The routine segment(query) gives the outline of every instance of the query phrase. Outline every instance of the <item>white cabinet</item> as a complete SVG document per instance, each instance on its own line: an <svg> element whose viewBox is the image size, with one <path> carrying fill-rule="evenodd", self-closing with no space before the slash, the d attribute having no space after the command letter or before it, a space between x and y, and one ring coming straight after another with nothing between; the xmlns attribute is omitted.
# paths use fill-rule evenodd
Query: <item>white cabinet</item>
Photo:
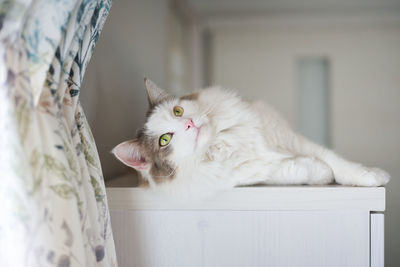
<svg viewBox="0 0 400 267"><path fill-rule="evenodd" d="M161 200L150 195L146 190L137 188L108 188L107 192L118 259L120 266L156 267L173 266L191 267L202 266L208 267L287 266L350 266L383 266L383 212L385 208L385 189L333 186L319 187L299 186L297 187L242 187L223 192L216 197L200 202L183 203Z"/></svg>

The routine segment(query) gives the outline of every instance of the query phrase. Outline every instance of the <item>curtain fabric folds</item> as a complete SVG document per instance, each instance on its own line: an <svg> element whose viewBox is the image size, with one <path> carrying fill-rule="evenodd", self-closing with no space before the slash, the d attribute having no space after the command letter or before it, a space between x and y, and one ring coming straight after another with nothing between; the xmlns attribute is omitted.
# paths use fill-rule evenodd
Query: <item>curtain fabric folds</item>
<svg viewBox="0 0 400 267"><path fill-rule="evenodd" d="M57 266L61 267L74 266L117 266L115 250L102 172L94 140L79 101L79 94L85 70L111 6L111 0L92 1L88 0L0 0L0 204L0 266Z"/></svg>

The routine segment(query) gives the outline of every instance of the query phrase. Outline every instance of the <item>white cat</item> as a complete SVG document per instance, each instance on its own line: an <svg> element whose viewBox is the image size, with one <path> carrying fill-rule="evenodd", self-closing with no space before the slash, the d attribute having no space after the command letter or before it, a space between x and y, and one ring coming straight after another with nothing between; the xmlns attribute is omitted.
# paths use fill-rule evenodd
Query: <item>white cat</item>
<svg viewBox="0 0 400 267"><path fill-rule="evenodd" d="M217 87L201 90L189 95L177 98L168 95L149 80L144 79L149 99L150 107L145 125L139 132L137 138L120 144L113 149L114 155L125 164L139 171L144 180L152 187L162 187L174 190L214 190L242 185L259 184L270 184L291 185L300 184L321 185L335 182L342 185L363 186L384 186L390 179L389 173L377 168L370 168L345 160L330 150L315 144L293 131L283 119L270 107L262 103L245 102L234 93Z"/></svg>

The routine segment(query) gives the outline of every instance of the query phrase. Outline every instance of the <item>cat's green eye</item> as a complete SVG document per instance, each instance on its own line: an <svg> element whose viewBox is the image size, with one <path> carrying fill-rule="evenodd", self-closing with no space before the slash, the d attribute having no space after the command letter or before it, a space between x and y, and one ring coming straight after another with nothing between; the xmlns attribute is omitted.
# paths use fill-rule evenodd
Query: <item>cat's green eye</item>
<svg viewBox="0 0 400 267"><path fill-rule="evenodd" d="M162 135L161 134L159 141L159 145L162 147L168 145L170 143L172 136L171 134L167 133Z"/></svg>
<svg viewBox="0 0 400 267"><path fill-rule="evenodd" d="M175 106L173 109L174 115L178 117L181 117L183 114L184 113L184 109L183 108L179 106Z"/></svg>

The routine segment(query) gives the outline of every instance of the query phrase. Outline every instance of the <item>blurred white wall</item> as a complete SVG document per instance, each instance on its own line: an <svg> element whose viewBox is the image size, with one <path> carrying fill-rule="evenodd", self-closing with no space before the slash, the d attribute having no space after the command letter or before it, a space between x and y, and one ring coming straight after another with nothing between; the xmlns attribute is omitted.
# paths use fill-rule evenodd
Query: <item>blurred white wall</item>
<svg viewBox="0 0 400 267"><path fill-rule="evenodd" d="M400 244L400 212L398 206L400 202L400 124L400 20L385 22L368 19L343 21L318 18L300 18L296 20L291 19L265 20L254 22L236 20L215 22L210 26L211 36L211 83L235 89L242 95L250 99L262 99L272 104L296 127L298 106L298 83L296 69L298 59L305 56L322 56L328 59L330 67L330 136L333 149L348 158L369 166L378 166L390 172L393 178L387 188L386 237L386 266L399 266L400 260L399 250Z"/></svg>

